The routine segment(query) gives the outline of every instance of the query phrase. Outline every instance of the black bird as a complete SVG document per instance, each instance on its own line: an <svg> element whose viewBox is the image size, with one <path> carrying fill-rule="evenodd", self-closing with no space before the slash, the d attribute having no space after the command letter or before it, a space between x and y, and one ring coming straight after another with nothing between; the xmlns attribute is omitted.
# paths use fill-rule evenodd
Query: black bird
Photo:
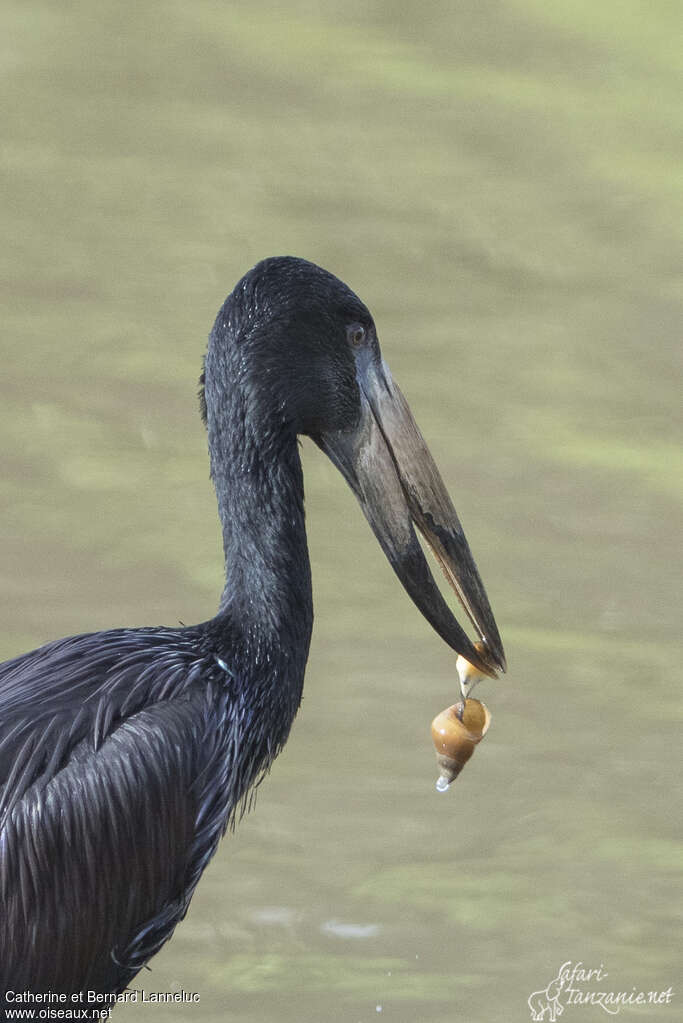
<svg viewBox="0 0 683 1023"><path fill-rule="evenodd" d="M302 259L283 257L264 260L247 273L224 303L211 333L201 381L201 402L224 541L226 581L216 617L192 627L117 629L60 639L0 665L0 991L121 992L166 941L185 914L198 881L223 834L285 742L300 702L313 620L311 577L304 522L304 491L297 435L309 435L344 474L405 589L439 635L487 675L506 669L503 648L485 591L449 496L406 403L381 356L374 321L362 301L335 276ZM414 532L414 522L433 550L483 644L479 653L451 614L432 577Z"/></svg>

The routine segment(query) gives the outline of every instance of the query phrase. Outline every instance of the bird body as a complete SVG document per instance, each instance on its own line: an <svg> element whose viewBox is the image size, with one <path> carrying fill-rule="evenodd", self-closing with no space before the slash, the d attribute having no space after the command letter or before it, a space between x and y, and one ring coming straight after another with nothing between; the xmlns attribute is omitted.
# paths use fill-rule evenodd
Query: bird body
<svg viewBox="0 0 683 1023"><path fill-rule="evenodd" d="M168 937L187 910L192 893L219 840L255 782L283 746L300 701L312 624L312 598L307 554L300 550L296 570L279 574L265 548L271 543L278 553L296 550L303 527L303 501L282 500L283 490L296 491L300 473L296 448L287 487L282 463L265 474L276 487L284 517L268 502L269 535L240 568L236 551L231 570L240 574L240 586L227 592L216 618L189 628L118 629L72 637L54 642L0 666L0 778L5 779L0 805L0 905L0 986L50 991L121 991ZM249 546L249 530L232 519L229 551L239 534L241 560ZM263 500L267 482L255 480L252 468L252 500ZM75 921L87 941L63 933L64 919ZM222 479L231 503L239 491ZM260 559L268 564L269 572L255 569ZM300 502L301 517L292 513ZM116 892L116 913L110 906Z"/></svg>
<svg viewBox="0 0 683 1023"><path fill-rule="evenodd" d="M57 991L122 990L151 955L158 950L185 913L199 876L248 790L284 743L296 709L296 699L264 673L261 686L237 685L210 630L202 627L178 630L117 630L80 636L50 644L3 666L1 707L4 734L0 770L7 779L2 807L0 971L5 988ZM64 932L64 920L76 921L87 942ZM28 720L21 710L30 691L35 714ZM264 735L258 721L280 722ZM116 913L109 901L116 892Z"/></svg>
<svg viewBox="0 0 683 1023"><path fill-rule="evenodd" d="M307 262L284 256L258 264L237 286L219 313L210 338L202 380L202 407L224 541L226 582L216 617L192 627L117 629L60 639L0 665L0 994L7 990L120 993L167 939L186 912L199 878L227 827L233 823L286 740L300 702L313 621L311 575L305 533L303 477L297 437L306 432L326 451L351 483L380 542L413 599L444 639L493 675L493 665L505 666L499 636L455 513L432 505L425 516L439 535L443 559L464 562L466 607L486 642L479 655L440 600L411 527L407 491L381 431L382 401L392 400L392 381L380 357L371 317L359 299L335 277ZM410 484L410 501L417 502L421 483Z"/></svg>

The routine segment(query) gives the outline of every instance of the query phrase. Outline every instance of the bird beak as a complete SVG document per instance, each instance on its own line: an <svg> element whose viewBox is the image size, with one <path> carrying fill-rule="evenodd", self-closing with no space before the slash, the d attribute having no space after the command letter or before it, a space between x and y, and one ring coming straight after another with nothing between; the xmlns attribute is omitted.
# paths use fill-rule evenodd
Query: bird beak
<svg viewBox="0 0 683 1023"><path fill-rule="evenodd" d="M357 356L357 375L361 398L361 416L355 430L326 433L313 438L343 474L357 498L383 550L411 599L445 642L487 676L496 677L496 670L506 671L505 653L489 602L455 509L434 461L404 397L379 355L366 349ZM479 637L481 644L478 651L453 615L435 583L415 532L416 525L442 568Z"/></svg>

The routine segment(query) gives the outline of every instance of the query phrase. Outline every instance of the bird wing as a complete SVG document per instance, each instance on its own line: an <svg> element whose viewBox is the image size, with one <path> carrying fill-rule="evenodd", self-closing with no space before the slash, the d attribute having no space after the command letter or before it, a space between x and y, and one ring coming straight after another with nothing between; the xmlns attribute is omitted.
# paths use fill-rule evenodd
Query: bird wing
<svg viewBox="0 0 683 1023"><path fill-rule="evenodd" d="M0 989L70 991L86 989L120 991L167 938L185 913L198 878L212 854L240 795L233 767L238 743L234 697L225 683L225 673L207 668L207 660L184 630L117 630L60 640L0 666Z"/></svg>

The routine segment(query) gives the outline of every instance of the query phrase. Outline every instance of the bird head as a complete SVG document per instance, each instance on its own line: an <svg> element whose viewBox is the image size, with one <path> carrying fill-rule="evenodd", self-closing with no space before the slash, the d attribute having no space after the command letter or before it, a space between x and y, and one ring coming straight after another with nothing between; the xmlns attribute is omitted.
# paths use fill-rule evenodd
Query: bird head
<svg viewBox="0 0 683 1023"><path fill-rule="evenodd" d="M382 357L374 320L364 303L339 278L311 263L291 256L263 260L241 279L219 313L212 338L220 336L223 342L209 345L206 367L206 388L216 379L238 382L246 419L274 424L273 431L308 435L332 460L353 490L384 552L409 596L442 639L484 674L494 677L497 670L505 671L505 655L491 608L459 519L432 456L404 398ZM476 647L455 618L433 578L415 532L416 526L433 552L480 640Z"/></svg>

